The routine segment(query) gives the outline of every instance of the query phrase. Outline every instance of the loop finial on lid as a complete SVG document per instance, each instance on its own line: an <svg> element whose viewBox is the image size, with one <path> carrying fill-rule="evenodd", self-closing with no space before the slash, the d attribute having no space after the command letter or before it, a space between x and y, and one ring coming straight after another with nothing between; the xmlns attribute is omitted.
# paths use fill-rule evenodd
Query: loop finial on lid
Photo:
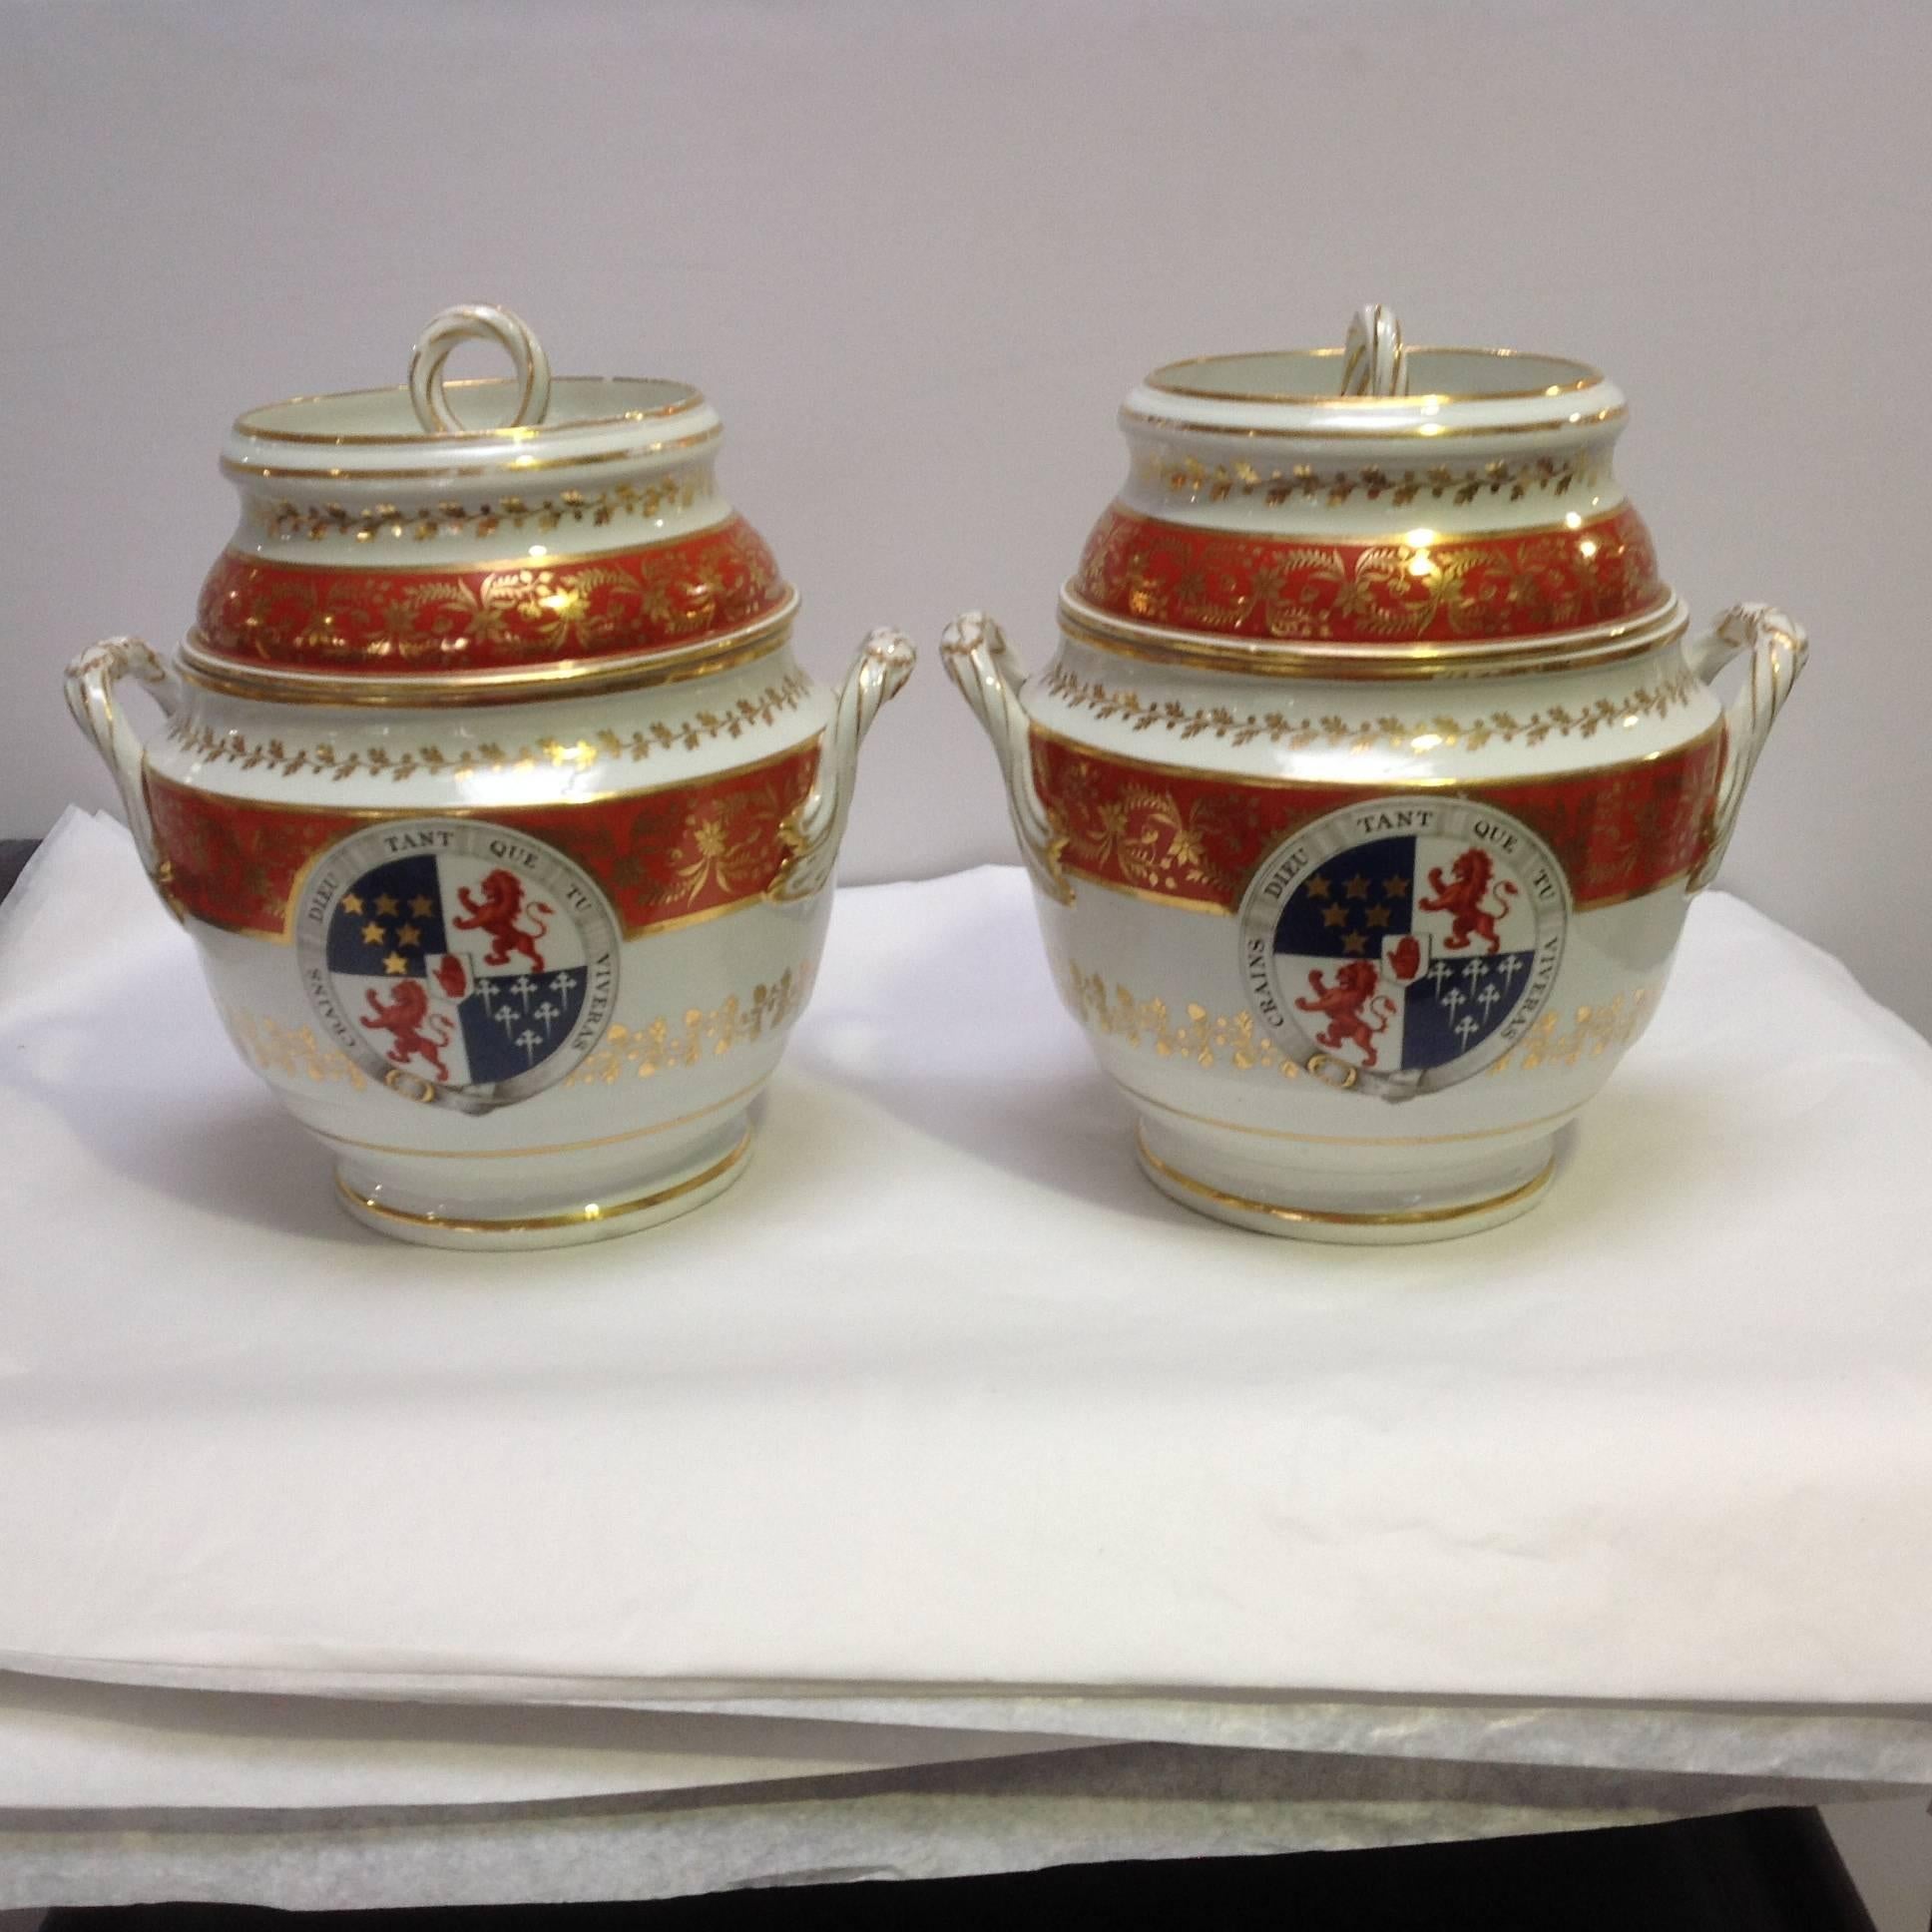
<svg viewBox="0 0 1932 1932"><path fill-rule="evenodd" d="M518 428L542 422L548 413L551 384L550 360L527 323L507 309L487 304L468 304L445 309L422 331L412 351L408 385L412 407L423 428L431 434L471 433L450 411L444 394L445 368L450 353L463 340L483 340L499 344L511 358L519 385L517 406L503 427Z"/></svg>
<svg viewBox="0 0 1932 1932"><path fill-rule="evenodd" d="M1398 396L1408 394L1408 375L1401 327L1390 309L1381 304L1367 304L1357 311L1346 334L1341 395Z"/></svg>

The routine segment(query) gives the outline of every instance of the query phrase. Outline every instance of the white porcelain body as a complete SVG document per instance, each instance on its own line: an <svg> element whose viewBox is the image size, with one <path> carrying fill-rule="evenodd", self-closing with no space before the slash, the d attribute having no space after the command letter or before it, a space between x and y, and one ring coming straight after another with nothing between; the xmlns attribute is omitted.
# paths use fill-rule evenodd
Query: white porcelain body
<svg viewBox="0 0 1932 1932"><path fill-rule="evenodd" d="M1803 633L1774 610L1741 607L1694 641L1669 588L1647 576L1649 550L1610 464L1624 399L1595 373L1531 358L1526 394L1470 398L1445 392L1486 372L1479 352L1436 352L1432 393L1296 400L1187 393L1185 364L1136 389L1123 409L1131 471L1063 599L1059 652L1031 679L989 619L964 618L947 634L946 667L995 742L1059 992L1137 1116L1139 1160L1151 1181L1188 1207L1260 1231L1353 1243L1420 1240L1479 1230L1531 1208L1552 1178L1556 1138L1598 1091L1656 1011L1693 892L1713 875L1756 753L1804 658ZM1493 838L1499 864L1485 905L1525 967L1523 999L1465 1055L1399 1075L1368 1057L1423 1021L1361 917L1414 921L1441 998L1488 998L1485 938L1440 908L1447 880L1426 859ZM1353 878L1363 900L1332 915L1355 924L1373 997L1353 997L1327 1034L1345 961L1285 957L1289 899L1319 887L1326 860L1413 825L1413 877ZM1631 611L1588 622L1594 531L1632 546ZM1237 390L1286 365L1306 383L1313 357L1301 352L1208 365L1208 382ZM1484 631L1481 572L1457 575L1483 545L1510 585L1498 636ZM1721 706L1708 680L1741 652L1744 690ZM1523 543L1577 547L1518 572ZM1413 609L1384 618L1408 578L1425 587ZM1523 631L1547 594L1564 627Z"/></svg>
<svg viewBox="0 0 1932 1932"><path fill-rule="evenodd" d="M1212 1207L1242 1224L1336 1240L1382 1241L1472 1230L1492 1217L1463 1209L1501 1198L1504 1209L1528 1207L1550 1170L1554 1139L1598 1090L1656 1010L1690 900L1684 880L1613 906L1570 913L1559 976L1525 1043L1458 1084L1394 1104L1334 1089L1310 1074L1254 1014L1237 919L1176 908L1076 878L1069 896L1036 893L1040 923L1059 991L1105 1069L1134 1104L1150 1177L1192 1206ZM1612 669L1487 681L1475 689L1431 685L1414 724L1505 710L1524 717L1616 707L1618 720L1590 739L1398 748L1386 734L1367 747L1327 743L1302 749L1138 728L1130 716L1101 718L1066 695L1073 683L1118 690L1120 664L1066 637L1048 675L1026 687L1028 717L1040 729L1146 764L1173 758L1190 772L1223 771L1245 782L1338 783L1397 799L1443 794L1501 797L1511 781L1608 769L1696 742L1718 724L1718 704L1704 685L1689 676L1680 643ZM1392 696L1365 705L1359 685L1298 682L1287 700L1274 682L1137 665L1133 691L1149 707L1311 720L1389 717L1399 704ZM1662 718L1647 711L1648 695L1669 680L1685 691L1683 701ZM1214 1203L1163 1169L1231 1198Z"/></svg>
<svg viewBox="0 0 1932 1932"><path fill-rule="evenodd" d="M242 1056L299 1121L333 1150L345 1207L389 1232L446 1245L543 1245L627 1231L699 1205L742 1172L750 1107L775 1067L815 972L831 906L829 885L798 901L758 895L714 918L621 938L609 1030L576 1069L532 1097L479 1116L420 1099L416 1082L388 1085L335 1046L312 1006L294 945L186 918L223 1019ZM497 814L724 777L822 740L834 717L834 695L804 678L788 650L696 683L463 714L275 707L190 687L173 728L150 744L150 772L236 801L369 813L371 823L412 823L450 813L487 825ZM655 751L642 764L597 753L584 763L514 755L545 741L567 745L683 734L694 717L762 705L771 690L798 692L795 704L728 734ZM433 747L451 764L489 744L511 753L502 770L467 779L416 768L402 781L386 775ZM207 735L255 745L273 737L285 758L252 767L198 752ZM353 769L339 782L314 761L320 752ZM281 774L306 756L307 782Z"/></svg>

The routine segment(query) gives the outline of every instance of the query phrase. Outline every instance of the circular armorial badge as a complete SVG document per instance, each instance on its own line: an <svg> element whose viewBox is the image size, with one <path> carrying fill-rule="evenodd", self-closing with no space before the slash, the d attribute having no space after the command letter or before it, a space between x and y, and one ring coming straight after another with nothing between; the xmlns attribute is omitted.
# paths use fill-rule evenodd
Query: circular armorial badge
<svg viewBox="0 0 1932 1932"><path fill-rule="evenodd" d="M1281 843L1262 861L1243 898L1239 918L1243 976L1250 1007L1298 1064L1336 1088L1395 1101L1441 1090L1484 1069L1520 1040L1548 1001L1560 967L1570 906L1568 879L1547 846L1520 821L1478 800L1409 794L1366 801L1329 813Z"/></svg>
<svg viewBox="0 0 1932 1932"><path fill-rule="evenodd" d="M408 1099L448 1102L463 1112L480 1113L529 1098L564 1077L593 1049L609 1025L618 986L619 944L615 917L595 883L561 852L522 833L477 819L388 819L358 832L320 855L295 910L295 936L304 987L321 1026L354 1064Z"/></svg>

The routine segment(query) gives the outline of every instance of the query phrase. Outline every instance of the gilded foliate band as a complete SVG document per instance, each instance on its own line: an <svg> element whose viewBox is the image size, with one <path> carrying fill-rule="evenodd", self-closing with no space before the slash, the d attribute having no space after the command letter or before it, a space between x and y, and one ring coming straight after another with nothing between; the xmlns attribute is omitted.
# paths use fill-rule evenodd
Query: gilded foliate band
<svg viewBox="0 0 1932 1932"><path fill-rule="evenodd" d="M1612 904L1682 881L1702 852L1723 749L1716 727L1671 750L1610 765L1493 780L1401 785L1398 781L1327 777L1293 780L1163 765L1065 739L1036 724L1031 748L1035 788L1056 837L1058 862L1067 874L1196 912L1231 914L1268 854L1330 813L1391 802L1420 818L1476 801L1524 820L1523 839L1541 840L1556 857L1580 910ZM1365 926L1350 935L1355 947L1375 937Z"/></svg>
<svg viewBox="0 0 1932 1932"><path fill-rule="evenodd" d="M1539 457L1517 462L1499 459L1468 466L1446 465L1393 469L1372 465L1350 470L1323 470L1307 464L1265 468L1243 461L1210 464L1150 449L1136 465L1137 476L1187 503L1253 500L1274 507L1296 502L1337 506L1356 500L1402 506L1426 501L1464 506L1487 499L1519 501L1536 494L1559 498L1584 493L1609 479L1611 465L1607 453L1585 452L1562 457Z"/></svg>
<svg viewBox="0 0 1932 1932"><path fill-rule="evenodd" d="M290 1025L240 1007L225 1006L220 1010L231 1036L245 1059L259 1071L318 1084L339 1082L358 1092L371 1084L364 1072L345 1053L320 1041L312 1025Z"/></svg>
<svg viewBox="0 0 1932 1932"><path fill-rule="evenodd" d="M1236 1072L1267 1072L1292 1080L1303 1070L1287 1056L1247 1010L1232 1015L1214 1014L1201 1002L1187 1002L1178 1016L1164 1000L1141 997L1119 983L1110 988L1103 974L1087 972L1071 961L1066 970L1067 997L1076 1016L1094 1031L1165 1058L1186 1060L1204 1068L1223 1067Z"/></svg>
<svg viewBox="0 0 1932 1932"><path fill-rule="evenodd" d="M1546 640L1558 634L1587 632L1657 612L1668 599L1647 531L1630 503L1588 521L1574 512L1563 523L1479 534L1429 529L1345 539L1168 521L1117 502L1105 512L1090 537L1070 589L1099 612L1119 620L1224 640L1380 645L1431 643L1481 648L1512 638Z"/></svg>
<svg viewBox="0 0 1932 1932"><path fill-rule="evenodd" d="M1649 1025L1664 986L1662 980L1616 995L1603 1004L1578 1006L1567 1021L1553 1009L1543 1013L1522 1040L1485 1071L1485 1079L1513 1071L1530 1072L1542 1068L1573 1068L1583 1062L1629 1046Z"/></svg>
<svg viewBox="0 0 1932 1932"><path fill-rule="evenodd" d="M797 672L757 693L678 720L660 720L624 734L607 728L566 741L547 736L530 743L506 745L491 741L444 747L431 744L392 750L379 746L340 751L328 740L293 748L280 737L251 738L239 729L220 730L183 716L171 727L168 737L206 763L231 762L247 771L260 771L282 778L322 775L334 782L366 777L402 782L416 777L466 779L549 768L586 770L600 761L642 763L651 757L741 736L755 726L770 725L809 697L812 683Z"/></svg>
<svg viewBox="0 0 1932 1932"><path fill-rule="evenodd" d="M276 541L312 541L339 538L365 544L387 541L425 543L440 538L485 539L502 532L543 534L565 529L600 529L631 520L648 520L692 508L716 495L714 474L708 467L642 484L622 483L600 491L568 490L534 498L508 494L472 504L450 501L404 507L385 502L363 507L248 496L245 511L252 526Z"/></svg>
<svg viewBox="0 0 1932 1932"><path fill-rule="evenodd" d="M1647 718L1663 719L1690 703L1702 687L1681 659L1662 669L1649 682L1623 695L1600 697L1574 709L1556 703L1520 715L1504 707L1467 719L1445 714L1408 718L1388 714L1367 720L1289 710L1243 712L1227 706L1191 707L1173 699L1144 700L1137 691L1083 678L1057 662L1041 679L1042 688L1074 710L1091 713L1102 721L1124 720L1138 731L1160 730L1185 740L1206 737L1237 747L1261 741L1296 749L1321 747L1365 751L1378 748L1425 753L1458 745L1473 752L1492 742L1539 744L1552 737L1585 739Z"/></svg>
<svg viewBox="0 0 1932 1932"><path fill-rule="evenodd" d="M610 1085L622 1078L649 1078L679 1069L697 1068L775 1033L799 1015L808 999L811 975L802 965L743 995L730 994L713 1008L695 1007L632 1027L614 1020L593 1052L565 1076L562 1086ZM221 1013L231 1035L245 1058L259 1071L314 1084L340 1083L356 1092L376 1083L347 1055L321 1040L312 1024L293 1025L236 1006L224 1006Z"/></svg>
<svg viewBox="0 0 1932 1932"><path fill-rule="evenodd" d="M203 654L235 664L382 679L508 671L685 648L774 617L790 596L767 546L742 519L733 517L704 530L581 559L520 563L502 568L405 568L386 558L362 567L313 566L249 553L225 552L204 584L198 612L198 645Z"/></svg>
<svg viewBox="0 0 1932 1932"><path fill-rule="evenodd" d="M1300 1078L1305 1070L1286 1054L1249 1011L1223 1015L1197 1001L1184 1001L1178 1011L1165 1000L1143 996L1069 961L1063 978L1070 1006L1082 1023L1097 1033L1163 1059L1187 1061L1204 1069L1271 1074L1284 1079ZM1508 1074L1567 1069L1632 1045L1649 1024L1664 986L1661 980L1613 996L1608 1002L1566 1010L1546 1009L1519 1043L1483 1071L1481 1080Z"/></svg>
<svg viewBox="0 0 1932 1932"><path fill-rule="evenodd" d="M661 1016L639 1028L613 1022L599 1047L566 1078L565 1085L612 1084L623 1078L649 1078L673 1069L695 1067L773 1034L798 1016L810 995L811 968L802 966L784 971L775 981L755 986L746 998L733 994L713 1010L693 1007L676 1016Z"/></svg>
<svg viewBox="0 0 1932 1932"><path fill-rule="evenodd" d="M820 754L815 739L755 763L632 791L518 803L496 800L450 806L423 799L421 808L452 828L487 822L503 834L542 842L588 875L613 905L626 937L725 915L760 899L789 861L787 827L810 792ZM290 802L223 795L150 771L146 789L158 849L168 864L166 888L178 911L215 927L282 942L292 936L296 892L321 854L370 827L408 817L408 805Z"/></svg>

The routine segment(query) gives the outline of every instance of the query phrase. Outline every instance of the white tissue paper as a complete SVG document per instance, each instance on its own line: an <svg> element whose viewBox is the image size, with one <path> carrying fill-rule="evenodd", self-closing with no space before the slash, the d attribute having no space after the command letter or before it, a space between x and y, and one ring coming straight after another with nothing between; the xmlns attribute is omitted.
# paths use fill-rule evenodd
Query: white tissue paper
<svg viewBox="0 0 1932 1932"><path fill-rule="evenodd" d="M1915 1221L1932 1144L1932 1051L1817 951L1721 894L1699 900L1660 1016L1575 1134L1547 1203L1512 1226L1438 1246L1375 1252L1276 1243L1199 1219L1151 1191L1133 1168L1126 1117L1055 1001L1016 870L841 893L818 991L768 1098L749 1175L715 1207L627 1241L534 1256L447 1255L384 1242L335 1210L326 1161L233 1056L182 935L153 900L120 828L71 813L0 914L0 1111L9 1252L0 1269L0 1665L26 1673L201 1692L654 1706L668 1715L822 1725L825 1788L900 1816L867 1779L964 1779L961 1818L1025 1813L1011 1847L1100 1842L1013 1779L1207 1774L1239 1760L1256 1804L1291 1806L1300 1842L1350 1842L1324 1795L1375 1773L1373 1833L1501 1828L1541 1788L1553 1818L1931 1781L1932 1272ZM531 1758L526 1773L479 1769L466 1789L619 1806L589 1829L619 1865L672 1828L718 1849L722 1800L637 1776L622 1799ZM732 1777L732 1837L705 1884L784 1869L799 1811ZM490 1867L475 1817L366 1899L470 1894L438 1858ZM795 1735L709 1732L718 1761L784 1762ZM851 1811L851 1861L903 1865L890 1830ZM955 1756L974 1730L1001 1754L981 1767L889 1768ZM217 1890L245 1865L171 1838ZM848 1724L895 1726L869 1771ZM0 1871L45 1874L18 1836L0 1847ZM1152 1843L1179 1817L1136 1786ZM1098 1735L1116 1747L1009 1754ZM317 1903L309 1874L274 1899Z"/></svg>

